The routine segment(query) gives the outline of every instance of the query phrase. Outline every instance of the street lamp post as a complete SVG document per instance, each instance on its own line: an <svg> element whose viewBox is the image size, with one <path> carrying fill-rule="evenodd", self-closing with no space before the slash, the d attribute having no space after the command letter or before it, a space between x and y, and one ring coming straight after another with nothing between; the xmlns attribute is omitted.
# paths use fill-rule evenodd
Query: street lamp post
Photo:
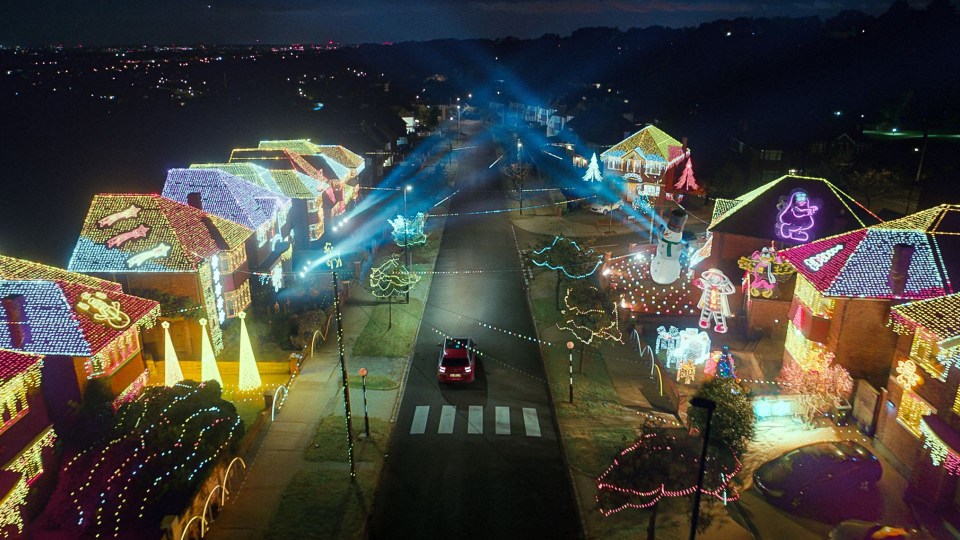
<svg viewBox="0 0 960 540"><path fill-rule="evenodd" d="M340 303L339 292L338 279L336 271L332 271L332 277L334 292L334 300L335 312L337 323L337 337L339 362L343 395L343 399L348 447L348 456L351 481L355 481L356 475L352 434L352 420L349 391L347 377L347 371L345 363L344 342L342 324L342 315Z"/></svg>
<svg viewBox="0 0 960 540"><path fill-rule="evenodd" d="M522 215L523 207L523 181L522 158L522 143L518 137L517 144L517 163L516 168L517 174L519 178L519 214Z"/></svg>
<svg viewBox="0 0 960 540"><path fill-rule="evenodd" d="M574 400L573 379L573 362L572 355L573 349L575 345L572 341L567 341L566 346L568 349L569 382L569 402L572 404Z"/></svg>
<svg viewBox="0 0 960 540"><path fill-rule="evenodd" d="M407 192L412 191L412 186L406 185L402 188L403 194L403 214L404 232L403 236L404 240L404 258L406 270L409 272L411 265L410 255L408 250L409 238L409 226L407 210ZM405 296L406 303L409 303L409 288L408 286Z"/></svg>
<svg viewBox="0 0 960 540"><path fill-rule="evenodd" d="M365 386L365 378L369 371L365 368L362 368L358 371L361 377L362 385L362 394L363 404L364 420L365 434L368 439L370 437L369 422L367 408L367 402Z"/></svg>
<svg viewBox="0 0 960 540"><path fill-rule="evenodd" d="M459 146L461 131L461 107L459 103L457 104L457 108L458 116L457 114L458 126L457 141ZM458 100L459 102L459 97Z"/></svg>
<svg viewBox="0 0 960 540"><path fill-rule="evenodd" d="M700 397L695 397L691 400L690 404L695 407L706 409L707 414L705 428L703 434L703 442L699 465L697 485L694 494L693 510L689 538L695 540L698 519L701 494L705 471L705 465L709 438L711 418L716 405L715 401Z"/></svg>

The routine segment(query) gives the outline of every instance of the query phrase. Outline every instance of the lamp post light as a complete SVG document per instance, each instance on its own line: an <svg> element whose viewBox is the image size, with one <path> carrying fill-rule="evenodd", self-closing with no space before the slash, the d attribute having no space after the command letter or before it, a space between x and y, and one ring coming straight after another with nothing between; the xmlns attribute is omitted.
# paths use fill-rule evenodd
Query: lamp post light
<svg viewBox="0 0 960 540"><path fill-rule="evenodd" d="M411 265L410 254L408 249L409 239L409 226L407 210L407 192L412 191L412 186L408 184L402 188L403 196L403 223L404 229L403 233L404 243L404 257L405 269L409 272ZM409 304L409 288L408 286L405 296L405 301Z"/></svg>
<svg viewBox="0 0 960 540"><path fill-rule="evenodd" d="M337 325L337 333L338 353L342 387L348 447L348 458L350 469L350 475L351 481L356 481L356 470L355 465L352 432L352 421L350 400L347 376L347 369L345 364L344 343L342 324L342 315L340 303L339 292L338 279L336 271L332 271L332 279L334 291L334 302Z"/></svg>
<svg viewBox="0 0 960 540"><path fill-rule="evenodd" d="M573 363L572 354L575 344L571 341L569 341L565 344L568 349L569 382L569 401L572 405L574 399L573 388Z"/></svg>
<svg viewBox="0 0 960 540"><path fill-rule="evenodd" d="M523 207L523 181L522 158L522 143L518 137L517 144L517 163L516 168L517 174L519 178L519 214L522 215Z"/></svg>
<svg viewBox="0 0 960 540"><path fill-rule="evenodd" d="M457 139L458 145L459 145L461 133L461 106L458 102L457 107L457 113L458 126ZM458 100L459 102L459 97Z"/></svg>
<svg viewBox="0 0 960 540"><path fill-rule="evenodd" d="M367 408L367 402L365 386L365 378L368 374L368 370L366 368L362 368L358 371L361 377L362 385L362 394L363 404L364 420L365 434L368 439L370 437L369 422Z"/></svg>
<svg viewBox="0 0 960 540"><path fill-rule="evenodd" d="M692 406L705 409L707 413L705 428L703 434L703 442L699 465L697 485L694 495L693 509L689 539L695 540L698 519L701 494L705 470L705 463L707 455L711 418L716 405L714 401L705 398L695 397L689 402Z"/></svg>

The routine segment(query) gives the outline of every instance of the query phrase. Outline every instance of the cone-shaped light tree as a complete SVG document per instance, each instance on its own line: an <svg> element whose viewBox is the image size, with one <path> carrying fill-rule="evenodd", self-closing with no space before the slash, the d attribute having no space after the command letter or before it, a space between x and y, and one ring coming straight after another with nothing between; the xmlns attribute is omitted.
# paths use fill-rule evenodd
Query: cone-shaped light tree
<svg viewBox="0 0 960 540"><path fill-rule="evenodd" d="M688 158L683 172L678 180L674 185L675 189L689 192L698 191L700 188L695 179L692 166L692 158Z"/></svg>
<svg viewBox="0 0 960 540"><path fill-rule="evenodd" d="M222 388L223 383L216 361L211 342L207 333L207 320L202 317L199 321L201 328L201 350L202 354L201 361L201 377L203 381L216 380Z"/></svg>
<svg viewBox="0 0 960 540"><path fill-rule="evenodd" d="M160 324L164 330L164 341L165 347L164 354L165 374L164 385L170 387L180 382L184 379L181 367L169 333L170 322L164 321Z"/></svg>
<svg viewBox="0 0 960 540"><path fill-rule="evenodd" d="M238 314L241 324L241 329L239 359L239 390L243 392L255 390L261 387L262 383L249 337L245 322L245 311Z"/></svg>
<svg viewBox="0 0 960 540"><path fill-rule="evenodd" d="M588 182L598 182L602 180L602 176L600 172L598 163L596 153L593 153L586 172L582 179Z"/></svg>

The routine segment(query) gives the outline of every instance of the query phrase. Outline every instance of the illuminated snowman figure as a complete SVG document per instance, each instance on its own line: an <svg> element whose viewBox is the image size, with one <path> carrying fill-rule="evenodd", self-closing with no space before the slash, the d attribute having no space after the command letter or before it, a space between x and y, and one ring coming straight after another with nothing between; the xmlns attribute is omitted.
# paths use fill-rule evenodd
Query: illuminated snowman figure
<svg viewBox="0 0 960 540"><path fill-rule="evenodd" d="M721 333L727 333L726 317L731 315L728 298L729 295L735 293L735 287L729 278L720 270L712 268L702 273L702 277L694 279L694 284L703 291L697 306L702 309L698 325L702 328L709 328L711 319L714 322L714 331Z"/></svg>
<svg viewBox="0 0 960 540"><path fill-rule="evenodd" d="M672 211L666 227L661 235L657 250L650 264L650 272L652 280L659 284L665 285L673 283L680 277L681 269L680 257L682 250L682 235L684 226L688 216L685 210L677 208Z"/></svg>

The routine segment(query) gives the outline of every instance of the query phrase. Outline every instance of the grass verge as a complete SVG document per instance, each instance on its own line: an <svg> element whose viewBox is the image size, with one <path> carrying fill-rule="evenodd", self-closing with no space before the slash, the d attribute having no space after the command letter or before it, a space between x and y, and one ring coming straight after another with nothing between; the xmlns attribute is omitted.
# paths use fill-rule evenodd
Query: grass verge
<svg viewBox="0 0 960 540"><path fill-rule="evenodd" d="M368 321L353 347L353 356L372 356L407 357L411 353L416 332L425 306L422 301L411 295L409 303L394 303L392 307L385 303L376 305L369 309L370 316ZM428 277L424 279L427 283L429 285Z"/></svg>

